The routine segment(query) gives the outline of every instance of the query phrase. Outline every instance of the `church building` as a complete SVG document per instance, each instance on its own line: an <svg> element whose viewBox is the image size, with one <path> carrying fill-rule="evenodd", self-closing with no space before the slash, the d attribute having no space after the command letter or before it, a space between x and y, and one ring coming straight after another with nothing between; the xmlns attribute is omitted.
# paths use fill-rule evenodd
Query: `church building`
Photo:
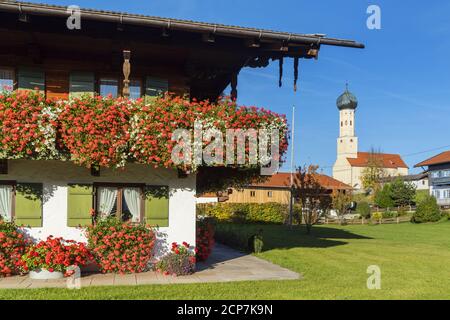
<svg viewBox="0 0 450 320"><path fill-rule="evenodd" d="M337 140L337 159L333 167L333 178L343 182L351 186L355 189L361 189L363 188L361 179L364 169L374 163L383 168L386 176L401 176L408 175L408 167L399 154L391 154L367 152L359 152L358 147L358 138L355 133L355 114L358 103L357 98L350 92L347 87L345 91L337 100L337 106L339 110L340 118L339 126L340 130L340 134Z"/></svg>

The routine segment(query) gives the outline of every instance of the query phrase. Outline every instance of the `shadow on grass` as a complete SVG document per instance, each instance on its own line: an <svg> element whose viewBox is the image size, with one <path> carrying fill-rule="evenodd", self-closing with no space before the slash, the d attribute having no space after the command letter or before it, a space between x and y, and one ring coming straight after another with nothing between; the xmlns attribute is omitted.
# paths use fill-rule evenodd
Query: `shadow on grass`
<svg viewBox="0 0 450 320"><path fill-rule="evenodd" d="M241 250L245 250L246 246L245 239L252 235L257 233L261 230L263 234L264 244L264 251L276 249L287 249L300 247L303 248L325 248L346 245L348 242L344 240L357 239L372 239L343 229L332 227L313 227L310 234L307 234L305 226L299 226L289 227L282 225L249 225L229 224L225 226L221 225L217 225L217 231L220 236L217 240L222 243ZM242 238L240 246L236 241L236 237ZM228 233L230 237L226 237Z"/></svg>

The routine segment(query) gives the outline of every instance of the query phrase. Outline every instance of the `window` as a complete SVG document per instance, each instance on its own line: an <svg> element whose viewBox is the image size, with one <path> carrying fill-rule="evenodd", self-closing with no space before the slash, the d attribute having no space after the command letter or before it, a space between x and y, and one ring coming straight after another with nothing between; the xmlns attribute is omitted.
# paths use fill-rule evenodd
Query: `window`
<svg viewBox="0 0 450 320"><path fill-rule="evenodd" d="M436 199L439 199L440 197L440 191L439 190L435 190L434 189L433 194Z"/></svg>
<svg viewBox="0 0 450 320"><path fill-rule="evenodd" d="M40 183L17 183L14 181L0 181L0 215L3 220L8 221L14 221L16 225L28 227L42 227L42 211L43 189L43 185Z"/></svg>
<svg viewBox="0 0 450 320"><path fill-rule="evenodd" d="M444 198L446 199L450 199L450 189L446 190L444 190Z"/></svg>
<svg viewBox="0 0 450 320"><path fill-rule="evenodd" d="M0 68L0 92L3 91L7 91L9 92L14 90L14 71L11 69L4 68Z"/></svg>
<svg viewBox="0 0 450 320"><path fill-rule="evenodd" d="M255 197L256 196L256 192L254 191L250 191L250 197Z"/></svg>
<svg viewBox="0 0 450 320"><path fill-rule="evenodd" d="M33 68L22 68L24 67L18 69L18 88L21 90L32 90L45 91L45 73L41 69Z"/></svg>
<svg viewBox="0 0 450 320"><path fill-rule="evenodd" d="M98 185L96 191L96 210L99 215L99 217L104 218L115 216L123 221L141 222L143 210L143 187L134 185Z"/></svg>
<svg viewBox="0 0 450 320"><path fill-rule="evenodd" d="M129 85L130 93L130 99L138 99L140 98L142 94L141 86L141 82L142 81L134 79L136 80L131 80Z"/></svg>
<svg viewBox="0 0 450 320"><path fill-rule="evenodd" d="M267 196L270 198L274 197L273 196L273 192L272 191L268 191Z"/></svg>
<svg viewBox="0 0 450 320"><path fill-rule="evenodd" d="M0 184L0 215L3 220L6 221L10 222L12 219L12 214L13 192L13 185L9 184Z"/></svg>
<svg viewBox="0 0 450 320"><path fill-rule="evenodd" d="M100 81L100 92L99 92L101 96L107 96L111 95L113 98L117 98L119 89L118 81L117 79L109 78L101 78Z"/></svg>
<svg viewBox="0 0 450 320"><path fill-rule="evenodd" d="M70 98L81 97L85 95L93 96L95 91L95 78L93 73L85 72L72 72L70 75L70 85L69 90L70 94Z"/></svg>
<svg viewBox="0 0 450 320"><path fill-rule="evenodd" d="M152 77L147 77L146 80L146 85L145 92L146 100L147 100L160 95L163 94L168 91L169 87L168 85L168 81L165 79L156 78Z"/></svg>

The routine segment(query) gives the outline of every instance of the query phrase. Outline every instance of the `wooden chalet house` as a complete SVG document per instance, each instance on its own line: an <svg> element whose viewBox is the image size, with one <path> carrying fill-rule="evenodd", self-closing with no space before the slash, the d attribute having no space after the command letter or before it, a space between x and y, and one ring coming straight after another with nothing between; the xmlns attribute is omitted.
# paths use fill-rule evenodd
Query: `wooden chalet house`
<svg viewBox="0 0 450 320"><path fill-rule="evenodd" d="M328 45L360 48L364 46L353 41L327 38L321 35L307 35L146 16L126 13L80 9L81 29L68 29L67 21L72 13L67 7L11 1L0 1L0 84L3 91L20 90L38 90L48 98L67 100L86 94L117 97L124 95L132 99L155 96L168 91L198 99L217 99L231 83L231 95L237 97L238 72L245 67L255 68L266 67L271 60L281 61L285 58L294 58L297 65L300 58L317 58L321 46ZM83 231L76 227L91 224L91 210L103 207L108 214L116 214L119 218L158 225L166 243L186 241L195 244L196 202L196 174L181 175L175 170L130 163L122 170L108 169L90 170L67 161L49 160L1 159L0 172L0 213L3 218L26 226L30 235L37 240L52 235L85 242ZM142 191L148 186L165 186L166 197L142 201ZM32 188L39 196L33 198L27 197L23 190Z"/></svg>

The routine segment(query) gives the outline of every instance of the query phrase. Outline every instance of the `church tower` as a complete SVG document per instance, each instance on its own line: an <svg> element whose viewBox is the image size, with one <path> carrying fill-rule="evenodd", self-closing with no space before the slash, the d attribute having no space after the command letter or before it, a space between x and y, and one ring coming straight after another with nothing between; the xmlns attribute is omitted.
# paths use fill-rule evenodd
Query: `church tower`
<svg viewBox="0 0 450 320"><path fill-rule="evenodd" d="M346 158L358 158L358 139L355 135L355 113L358 103L357 99L348 89L348 84L344 93L338 97L336 104L339 111L339 137L337 140L337 159L333 169L333 177L345 183L352 185L352 175L351 168Z"/></svg>

